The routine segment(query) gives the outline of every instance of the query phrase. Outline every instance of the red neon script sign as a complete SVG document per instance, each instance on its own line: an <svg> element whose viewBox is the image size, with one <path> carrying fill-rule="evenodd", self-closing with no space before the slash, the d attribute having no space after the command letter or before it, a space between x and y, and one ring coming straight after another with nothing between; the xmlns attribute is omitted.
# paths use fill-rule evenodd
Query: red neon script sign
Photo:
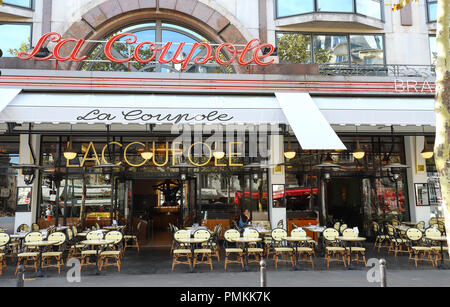
<svg viewBox="0 0 450 307"><path fill-rule="evenodd" d="M155 60L162 64L181 64L181 71L185 70L190 63L201 65L213 60L220 65L230 65L237 59L238 64L245 66L255 63L260 66L267 66L273 63L273 59L267 62L261 61L274 53L274 46L270 44L261 44L260 40L256 38L251 40L243 49L238 49L234 44L228 43L224 43L220 45L214 50L210 44L205 42L198 43L194 43L185 57L181 56L186 43L179 43L177 49L169 59L167 56L174 42L168 42L159 48L155 42L146 41L138 43L133 54L129 58L119 59L115 58L112 52L113 45L123 37L126 44L131 45L137 43L137 36L131 33L123 33L115 36L108 40L104 49L105 56L112 62L119 63L126 63L130 61L135 61L146 64ZM59 33L55 32L50 32L41 37L31 53L23 52L19 52L17 57L23 60L35 59L41 61L53 58L59 61L84 61L88 56L77 57L85 42L85 39L75 39L73 38L63 39ZM47 57L35 57L48 40L56 44L52 52ZM68 56L61 56L61 48L69 42L76 43ZM152 55L148 58L143 58L140 54L141 48L146 45L152 51ZM206 51L206 56L194 55L199 48L204 48ZM225 50L231 57L227 60L222 59L220 55ZM268 48L269 51L264 54L262 52Z"/></svg>

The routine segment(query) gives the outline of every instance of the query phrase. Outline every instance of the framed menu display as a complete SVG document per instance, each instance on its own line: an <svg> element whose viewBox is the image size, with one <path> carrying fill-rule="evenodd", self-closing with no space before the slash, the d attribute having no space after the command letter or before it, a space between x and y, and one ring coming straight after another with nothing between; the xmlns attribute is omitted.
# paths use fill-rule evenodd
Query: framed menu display
<svg viewBox="0 0 450 307"><path fill-rule="evenodd" d="M32 193L32 187L18 187L17 190L17 203L16 212L29 212L31 211Z"/></svg>

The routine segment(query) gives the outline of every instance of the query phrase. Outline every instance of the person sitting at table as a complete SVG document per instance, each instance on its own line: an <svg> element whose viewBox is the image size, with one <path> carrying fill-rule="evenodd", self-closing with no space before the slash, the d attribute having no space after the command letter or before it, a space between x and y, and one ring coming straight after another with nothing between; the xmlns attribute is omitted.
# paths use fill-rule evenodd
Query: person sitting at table
<svg viewBox="0 0 450 307"><path fill-rule="evenodd" d="M239 231L242 233L243 232L245 227L248 226L249 222L251 221L250 218L248 209L246 209L242 211L237 224L238 224Z"/></svg>

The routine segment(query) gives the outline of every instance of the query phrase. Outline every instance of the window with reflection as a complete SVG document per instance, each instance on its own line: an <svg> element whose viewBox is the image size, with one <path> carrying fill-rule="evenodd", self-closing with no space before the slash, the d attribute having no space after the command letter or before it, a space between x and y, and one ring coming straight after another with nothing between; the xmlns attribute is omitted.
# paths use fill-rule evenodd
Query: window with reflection
<svg viewBox="0 0 450 307"><path fill-rule="evenodd" d="M0 227L5 230L10 231L14 231L14 223L17 201L17 190L18 186L17 177L20 172L16 169L11 168L11 164L19 164L19 137L8 137L2 136L0 139Z"/></svg>
<svg viewBox="0 0 450 307"><path fill-rule="evenodd" d="M3 0L3 4L8 4L23 7L28 8L32 8L33 2L33 0Z"/></svg>
<svg viewBox="0 0 450 307"><path fill-rule="evenodd" d="M0 48L3 52L3 57L15 57L19 52L24 51L28 51L31 45L32 25L27 23L4 23L0 25Z"/></svg>
<svg viewBox="0 0 450 307"><path fill-rule="evenodd" d="M305 0L301 1L295 0L276 0L277 6L277 16L279 17L283 17L301 14L313 12L314 10L314 0Z"/></svg>
<svg viewBox="0 0 450 307"><path fill-rule="evenodd" d="M342 0L338 1L334 0L316 0L317 2L317 11L322 12L353 12L353 0Z"/></svg>
<svg viewBox="0 0 450 307"><path fill-rule="evenodd" d="M314 35L313 38L314 58L314 62L317 63L345 64L349 64L348 49L348 45L347 36L320 35Z"/></svg>
<svg viewBox="0 0 450 307"><path fill-rule="evenodd" d="M112 50L112 55L118 59L128 58L133 54L135 49L140 42L149 41L157 43L158 48L162 46L167 42L174 42L166 56L166 60L172 58L180 43L182 42L186 43L182 51L177 60L182 60L190 52L192 45L196 42L208 42L214 44L210 40L198 33L188 28L173 24L157 21L144 24L140 24L124 28L113 33L103 40L106 40L115 35L122 33L131 33L137 36L137 40L136 44L129 45L124 42L127 37L123 37L114 44ZM108 60L104 54L104 42L94 47L90 53L87 60L82 63L81 70L96 71L123 71L146 72L162 72L166 73L175 72L180 72L181 64L175 64L171 62L167 64L161 64L154 60L146 64L133 61L126 63L113 63ZM231 66L220 66L212 60L204 65L198 65L193 62L183 71L190 73L233 73ZM151 57L153 52L148 44L139 49L141 59L147 59ZM193 59L198 56L206 55L206 48L197 48L196 52L191 59ZM221 56L226 61L226 55L222 53Z"/></svg>
<svg viewBox="0 0 450 307"><path fill-rule="evenodd" d="M428 22L435 22L437 19L437 0L426 0L427 4L427 14Z"/></svg>
<svg viewBox="0 0 450 307"><path fill-rule="evenodd" d="M430 61L431 65L436 65L437 63L437 51L436 40L436 36L430 34L429 39L430 57Z"/></svg>
<svg viewBox="0 0 450 307"><path fill-rule="evenodd" d="M358 14L382 20L383 18L383 0L303 0L276 0L276 17L280 18L304 14L316 12L333 13L351 13Z"/></svg>
<svg viewBox="0 0 450 307"><path fill-rule="evenodd" d="M382 14L383 5L382 7L383 2L380 0L356 0L356 9L358 14L359 14L378 19L382 19L383 15Z"/></svg>
<svg viewBox="0 0 450 307"><path fill-rule="evenodd" d="M384 64L384 40L382 35L350 35L350 45L351 63L354 64L368 65L373 64Z"/></svg>
<svg viewBox="0 0 450 307"><path fill-rule="evenodd" d="M303 211L320 210L320 201L318 194L320 185L319 180L323 174L313 166L323 163L327 158L332 159L333 163L339 165L342 169L334 169L330 174L330 178L326 183L326 204L330 220L341 220L349 224L362 227L365 221L388 219L393 217L403 220L409 219L409 208L407 194L407 182L406 171L402 170L398 180L394 180L393 174L387 171L386 166L390 163L398 163L405 164L403 137L358 137L361 147L365 152L365 156L358 160L353 156L352 151L356 146L356 136L342 136L341 139L349 150L345 151L302 151L299 144L294 137L285 138L285 149L289 147L288 140L291 144L291 148L297 153L294 158L286 161L286 173L285 177L286 187L287 211Z"/></svg>
<svg viewBox="0 0 450 307"><path fill-rule="evenodd" d="M340 34L342 35L324 34L313 34L285 32L278 32L276 35L279 59L280 63L303 64L313 63L318 64L338 64L347 65L354 64L365 65L384 64L384 36L376 34L356 35Z"/></svg>

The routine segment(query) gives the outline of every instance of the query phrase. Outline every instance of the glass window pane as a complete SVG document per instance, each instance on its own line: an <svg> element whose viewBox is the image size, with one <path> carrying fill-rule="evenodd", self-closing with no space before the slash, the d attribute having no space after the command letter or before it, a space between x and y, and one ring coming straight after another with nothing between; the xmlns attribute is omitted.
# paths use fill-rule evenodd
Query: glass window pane
<svg viewBox="0 0 450 307"><path fill-rule="evenodd" d="M17 55L21 51L26 51L30 48L31 28L31 24L0 24L0 48L3 52L3 56L8 57L13 57Z"/></svg>
<svg viewBox="0 0 450 307"><path fill-rule="evenodd" d="M437 19L437 3L429 3L428 6L428 21L436 21Z"/></svg>
<svg viewBox="0 0 450 307"><path fill-rule="evenodd" d="M342 0L338 1L334 0L318 0L317 3L317 11L332 12L353 12L353 0Z"/></svg>
<svg viewBox="0 0 450 307"><path fill-rule="evenodd" d="M351 35L350 38L351 58L351 62L354 64L368 65L373 64L384 64L384 50L383 39L382 35Z"/></svg>
<svg viewBox="0 0 450 307"><path fill-rule="evenodd" d="M311 63L311 41L310 35L291 33L277 33L277 38L278 54L280 62L284 64L289 63Z"/></svg>
<svg viewBox="0 0 450 307"><path fill-rule="evenodd" d="M314 10L314 1L312 0L300 0L302 1L294 0L277 0L277 17L282 17L289 16L306 13L315 11Z"/></svg>
<svg viewBox="0 0 450 307"><path fill-rule="evenodd" d="M348 64L348 47L347 36L337 36L323 35L313 36L314 56L314 62L318 64L324 64L328 63L335 64Z"/></svg>
<svg viewBox="0 0 450 307"><path fill-rule="evenodd" d="M382 15L381 12L381 8L380 1L376 0L356 0L356 3L357 13L367 16L379 19L381 19Z"/></svg>
<svg viewBox="0 0 450 307"><path fill-rule="evenodd" d="M436 40L436 36L429 36L430 53L431 59L431 65L436 65L437 59L437 53Z"/></svg>
<svg viewBox="0 0 450 307"><path fill-rule="evenodd" d="M31 8L32 4L32 0L4 0L3 3L6 4L16 5L19 6Z"/></svg>

